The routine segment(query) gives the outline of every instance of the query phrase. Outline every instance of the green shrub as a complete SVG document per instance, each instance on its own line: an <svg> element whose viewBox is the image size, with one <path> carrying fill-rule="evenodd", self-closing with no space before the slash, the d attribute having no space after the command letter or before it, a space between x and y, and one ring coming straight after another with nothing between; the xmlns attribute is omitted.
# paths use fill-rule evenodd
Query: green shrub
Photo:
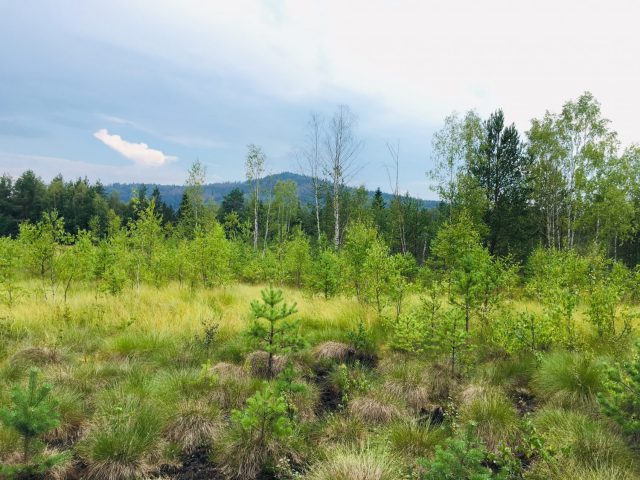
<svg viewBox="0 0 640 480"><path fill-rule="evenodd" d="M606 391L599 396L599 401L605 414L613 418L628 434L640 438L640 342L634 358L627 363L617 365L617 368L608 368L607 373Z"/></svg>
<svg viewBox="0 0 640 480"><path fill-rule="evenodd" d="M485 464L488 454L485 447L468 430L466 435L449 438L445 441L444 446L440 445L436 446L435 453L432 459L418 461L424 472L420 475L420 480L457 480L461 479L486 480L494 478L492 471Z"/></svg>
<svg viewBox="0 0 640 480"><path fill-rule="evenodd" d="M296 304L289 306L284 302L282 291L270 287L261 291L262 302L255 300L251 302L251 308L253 319L247 332L248 337L261 349L267 352L268 356L267 363L267 377L272 379L274 375L273 366L273 359L276 354L300 349L303 345L303 341L299 334L298 322L288 322L287 318L297 312Z"/></svg>

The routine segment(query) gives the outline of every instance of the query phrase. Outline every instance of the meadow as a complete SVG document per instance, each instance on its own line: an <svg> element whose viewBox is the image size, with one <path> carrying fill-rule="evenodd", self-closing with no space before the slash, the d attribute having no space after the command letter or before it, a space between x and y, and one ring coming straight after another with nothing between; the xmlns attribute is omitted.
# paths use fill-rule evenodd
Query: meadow
<svg viewBox="0 0 640 480"><path fill-rule="evenodd" d="M284 288L284 299L297 303L296 324L304 343L298 348L275 356L273 376L267 372L264 352L257 354L246 334L254 318L248 301L259 298L266 285L231 284L224 287L193 289L173 283L158 288L146 285L126 288L115 297L80 287L64 301L43 300L37 281L20 283L21 295L13 306L1 308L0 405L9 405L12 385L27 383L30 367L38 368L38 378L49 383L60 423L41 435L40 458L58 458L45 475L32 472L22 478L91 478L102 479L157 478L395 479L406 478L562 478L619 479L638 478L637 444L599 407L598 396L606 391L605 365L633 353L633 340L604 349L585 317L584 305L576 313L577 328L588 338L580 353L566 349L508 354L479 344L465 353L458 370L451 373L448 356L397 348L390 304L382 317L371 305L363 305L350 295L327 299L298 289ZM0 458L5 466L22 462L22 441L15 429L0 427ZM513 298L509 309L541 313L544 309L533 300ZM406 301L406 310L419 309L424 298L413 292ZM446 297L437 298L444 309Z"/></svg>

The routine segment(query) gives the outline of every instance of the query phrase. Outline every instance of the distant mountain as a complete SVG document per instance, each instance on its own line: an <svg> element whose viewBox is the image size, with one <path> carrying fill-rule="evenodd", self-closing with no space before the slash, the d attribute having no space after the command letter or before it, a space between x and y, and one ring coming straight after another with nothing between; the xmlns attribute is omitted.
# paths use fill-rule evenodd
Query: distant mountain
<svg viewBox="0 0 640 480"><path fill-rule="evenodd" d="M261 187L264 199L269 188L279 181L292 181L296 183L299 197L302 204L313 203L313 191L312 178L308 176L287 172L265 176L261 181ZM225 196L237 187L247 195L251 192L251 185L246 181L214 183L204 185L204 199L220 203ZM116 192L122 201L129 201L134 191L138 191L145 187L149 196L157 184L129 183L131 184L115 183L104 187L107 193ZM157 185L164 201L175 209L179 206L184 190L184 185ZM426 208L436 208L440 202L433 200L420 200ZM387 204L393 195L389 193L382 193ZM369 195L373 197L374 191L368 191ZM353 187L347 188L354 191Z"/></svg>

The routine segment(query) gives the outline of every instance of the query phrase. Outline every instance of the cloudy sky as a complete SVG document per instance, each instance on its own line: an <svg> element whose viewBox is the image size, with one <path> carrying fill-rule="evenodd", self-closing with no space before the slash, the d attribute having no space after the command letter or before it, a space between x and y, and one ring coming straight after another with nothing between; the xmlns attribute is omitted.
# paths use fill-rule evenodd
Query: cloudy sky
<svg viewBox="0 0 640 480"><path fill-rule="evenodd" d="M313 111L328 115L340 104L348 104L358 117L357 134L365 142L358 161L363 166L356 182L388 190L386 167L390 162L385 141L400 142L400 187L422 198L432 198L424 172L430 168L430 138L447 113L475 108L483 117L500 106L508 119L526 131L530 119L561 108L562 103L589 89L600 101L624 143L639 140L640 82L640 2L629 0L446 1L320 0L147 1L135 0L0 0L0 170L16 176L29 167L47 180L60 171L66 178L83 176L108 182L182 183L189 165L197 158L208 166L208 181L243 179L246 144L261 144L268 157L267 171L298 170L295 151L302 142L309 113Z"/></svg>

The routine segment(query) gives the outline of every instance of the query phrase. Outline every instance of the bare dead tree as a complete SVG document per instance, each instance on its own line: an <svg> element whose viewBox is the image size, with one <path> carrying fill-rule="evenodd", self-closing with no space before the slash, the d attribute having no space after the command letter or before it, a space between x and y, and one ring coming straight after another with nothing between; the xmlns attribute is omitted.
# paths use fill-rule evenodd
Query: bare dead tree
<svg viewBox="0 0 640 480"><path fill-rule="evenodd" d="M318 242L320 240L321 235L320 212L320 201L319 201L321 182L322 152L323 120L321 116L316 113L311 113L308 123L308 129L304 146L301 152L302 158L298 160L302 173L307 174L311 179L314 197L314 204Z"/></svg>
<svg viewBox="0 0 640 480"><path fill-rule="evenodd" d="M393 193L392 205L395 206L397 217L398 232L402 253L406 253L407 249L404 220L403 215L402 200L399 187L399 164L400 144L398 140L395 145L389 142L386 142L386 146L392 160L395 177L393 182L392 180L392 173L388 165L386 168L389 181L389 185Z"/></svg>
<svg viewBox="0 0 640 480"><path fill-rule="evenodd" d="M332 195L334 219L334 245L337 250L341 244L340 212L340 196L344 186L352 177L355 173L357 156L361 149L363 143L356 138L354 130L356 122L356 118L347 105L340 105L330 121L325 133L325 155L323 165L323 171L332 187Z"/></svg>

